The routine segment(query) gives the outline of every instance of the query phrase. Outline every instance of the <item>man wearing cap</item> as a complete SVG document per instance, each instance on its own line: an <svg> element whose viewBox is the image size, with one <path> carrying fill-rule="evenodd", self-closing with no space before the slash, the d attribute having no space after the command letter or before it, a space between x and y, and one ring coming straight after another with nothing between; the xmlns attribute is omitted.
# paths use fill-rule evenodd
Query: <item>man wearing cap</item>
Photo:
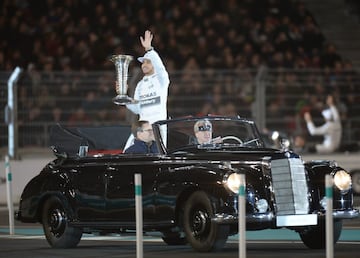
<svg viewBox="0 0 360 258"><path fill-rule="evenodd" d="M194 132L196 139L196 143L199 144L205 144L218 143L222 142L221 137L212 138L212 125L210 121L205 119L206 120L201 120L197 121L194 125Z"/></svg>
<svg viewBox="0 0 360 258"><path fill-rule="evenodd" d="M126 107L131 111L139 116L139 120L147 120L151 124L157 121L167 119L167 105L168 89L170 82L168 73L159 55L155 50L152 45L153 34L148 30L146 30L144 36L145 37L140 36L140 41L145 51L144 56L138 58L138 61L141 62L141 67L144 77L138 83L135 89L134 95L134 99L139 101L135 103L126 104ZM124 148L125 149L131 145L134 139L130 136ZM161 135L165 136L165 130L163 130Z"/></svg>
<svg viewBox="0 0 360 258"><path fill-rule="evenodd" d="M153 34L148 30L144 33L144 37L140 36L141 43L145 50L144 56L137 59L141 64L141 68L145 76L138 83L135 89L134 95L134 99L140 101L135 104L132 103L125 106L134 113L139 115L139 120L148 120L152 125L155 121L167 119L167 105L168 89L170 81L168 73L159 55L152 46Z"/></svg>
<svg viewBox="0 0 360 258"><path fill-rule="evenodd" d="M329 107L321 112L326 122L321 126L317 127L316 128L312 120L310 113L307 112L303 115L306 122L308 130L311 135L324 135L324 140L322 144L316 144L315 148L318 153L330 153L335 151L339 148L341 141L342 132L342 128L339 114L337 109L334 103L333 97L329 94L327 97L326 103Z"/></svg>

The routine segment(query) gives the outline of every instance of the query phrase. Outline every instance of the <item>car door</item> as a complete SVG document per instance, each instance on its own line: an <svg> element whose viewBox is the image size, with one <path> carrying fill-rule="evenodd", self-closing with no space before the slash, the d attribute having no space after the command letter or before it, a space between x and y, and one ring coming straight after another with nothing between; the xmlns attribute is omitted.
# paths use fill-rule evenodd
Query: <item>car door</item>
<svg viewBox="0 0 360 258"><path fill-rule="evenodd" d="M142 192L143 214L143 222L155 220L154 215L155 210L154 201L155 201L154 184L158 170L158 166L154 163L154 158L146 156L141 158L137 155L130 155L131 157L125 157L129 155L124 155L124 157L120 157L117 162L114 162L108 165L106 169L107 178L106 195L106 219L110 221L135 222L135 192L134 175L137 173L141 174L142 178Z"/></svg>
<svg viewBox="0 0 360 258"><path fill-rule="evenodd" d="M94 160L85 158L78 162L76 165L69 168L69 174L72 178L73 189L70 194L72 194L76 202L75 206L78 217L81 221L96 221L104 219L105 203L105 166L104 162L100 159Z"/></svg>

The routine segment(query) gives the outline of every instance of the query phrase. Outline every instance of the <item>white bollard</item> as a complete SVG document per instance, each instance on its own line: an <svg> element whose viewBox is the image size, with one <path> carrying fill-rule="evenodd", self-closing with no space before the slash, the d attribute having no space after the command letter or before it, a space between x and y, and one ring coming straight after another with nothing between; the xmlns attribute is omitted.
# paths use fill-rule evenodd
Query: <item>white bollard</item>
<svg viewBox="0 0 360 258"><path fill-rule="evenodd" d="M8 94L7 113L8 135L8 154L9 154L11 158L19 158L17 157L18 145L17 141L18 133L18 125L17 116L18 118L17 109L18 101L16 88L16 83L22 71L21 67L16 67L10 77L8 81Z"/></svg>
<svg viewBox="0 0 360 258"><path fill-rule="evenodd" d="M14 212L12 190L12 175L10 167L9 157L7 154L5 157L6 178L7 192L7 203L9 214L9 229L10 235L14 235Z"/></svg>
<svg viewBox="0 0 360 258"><path fill-rule="evenodd" d="M239 210L238 219L238 225L239 245L239 258L246 258L246 214L245 195L245 191L246 185L245 180L245 176L244 174L240 174L240 184L238 196L238 212Z"/></svg>
<svg viewBox="0 0 360 258"><path fill-rule="evenodd" d="M136 243L137 258L142 258L143 256L143 221L142 200L142 187L141 180L142 182L141 174L136 174L134 175L135 185L135 198L136 218Z"/></svg>
<svg viewBox="0 0 360 258"><path fill-rule="evenodd" d="M333 247L334 249L333 238L333 214L332 216L333 208L333 179L331 175L326 175L325 178L325 184L326 204L326 258L333 258L334 256Z"/></svg>

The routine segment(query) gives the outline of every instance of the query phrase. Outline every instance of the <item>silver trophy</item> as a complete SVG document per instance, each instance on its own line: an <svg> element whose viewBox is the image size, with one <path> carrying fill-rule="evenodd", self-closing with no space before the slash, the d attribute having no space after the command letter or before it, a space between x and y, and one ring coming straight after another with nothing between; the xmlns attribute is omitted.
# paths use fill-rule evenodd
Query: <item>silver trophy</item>
<svg viewBox="0 0 360 258"><path fill-rule="evenodd" d="M130 62L133 60L133 57L129 55L113 55L110 57L110 61L114 63L116 71L116 90L117 96L113 98L113 102L118 105L123 105L131 103L136 103L139 102L135 100L127 95L127 91L128 87L127 83L128 75L128 70Z"/></svg>

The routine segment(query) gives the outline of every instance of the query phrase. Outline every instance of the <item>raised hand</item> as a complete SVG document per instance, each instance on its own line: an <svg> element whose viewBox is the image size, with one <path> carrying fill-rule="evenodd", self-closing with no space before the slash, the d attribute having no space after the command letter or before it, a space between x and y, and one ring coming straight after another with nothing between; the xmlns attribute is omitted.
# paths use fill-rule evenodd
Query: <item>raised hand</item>
<svg viewBox="0 0 360 258"><path fill-rule="evenodd" d="M153 34L148 30L146 30L144 34L144 37L140 36L140 39L141 43L145 50L146 51L150 50L152 47L151 42L152 44Z"/></svg>
<svg viewBox="0 0 360 258"><path fill-rule="evenodd" d="M305 112L304 114L304 118L306 122L310 122L312 120L311 116L309 112Z"/></svg>

